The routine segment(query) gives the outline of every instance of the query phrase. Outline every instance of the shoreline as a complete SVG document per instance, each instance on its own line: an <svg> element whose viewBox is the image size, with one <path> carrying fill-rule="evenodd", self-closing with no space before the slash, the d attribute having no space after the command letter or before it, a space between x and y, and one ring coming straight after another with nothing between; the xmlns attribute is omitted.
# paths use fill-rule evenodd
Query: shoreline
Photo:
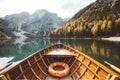
<svg viewBox="0 0 120 80"><path fill-rule="evenodd" d="M120 37L113 37L101 38L55 38L45 37L41 37L39 38L45 39L73 39L71 40L79 39L92 40L100 40L107 41L116 42L120 42ZM3 41L10 40L11 38L12 37L5 39L1 39L0 37L0 42ZM38 38L40 37L36 37Z"/></svg>
<svg viewBox="0 0 120 80"><path fill-rule="evenodd" d="M120 42L120 37L109 37L105 38L46 38L49 39L79 39L92 40L100 40L107 41L116 42Z"/></svg>
<svg viewBox="0 0 120 80"><path fill-rule="evenodd" d="M120 37L111 37L107 38L100 38L103 40L116 42L120 42Z"/></svg>

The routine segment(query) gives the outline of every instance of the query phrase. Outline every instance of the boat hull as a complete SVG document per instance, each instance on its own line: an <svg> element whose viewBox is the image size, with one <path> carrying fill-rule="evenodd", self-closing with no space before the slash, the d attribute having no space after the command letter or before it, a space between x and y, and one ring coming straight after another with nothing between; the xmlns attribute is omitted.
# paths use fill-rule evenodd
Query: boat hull
<svg viewBox="0 0 120 80"><path fill-rule="evenodd" d="M8 67L0 72L0 80L17 80L21 79L32 80L50 80L48 79L54 80L58 80L58 78L59 77L53 77L49 75L48 71L48 67L51 63L58 62L63 62L69 65L70 69L70 72L67 77L61 78L59 78L59 80L86 80L90 79L99 80L118 80L120 79L120 75L112 71L101 64L83 53L68 46L61 44L57 44L50 46L42 50L38 51L24 59L18 63L15 64Z"/></svg>

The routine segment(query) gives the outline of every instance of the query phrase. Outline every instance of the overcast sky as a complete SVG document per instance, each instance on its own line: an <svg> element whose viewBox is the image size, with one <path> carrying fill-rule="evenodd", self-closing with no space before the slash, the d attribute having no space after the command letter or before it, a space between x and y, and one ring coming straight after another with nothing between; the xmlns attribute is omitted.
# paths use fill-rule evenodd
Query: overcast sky
<svg viewBox="0 0 120 80"><path fill-rule="evenodd" d="M32 13L36 10L41 9L45 9L49 11L49 12L53 12L59 14L57 15L63 18L65 18L70 17L70 18L77 12L81 9L93 2L96 0L0 0L0 17L2 17L6 15L17 13L19 13L25 11L31 13Z"/></svg>

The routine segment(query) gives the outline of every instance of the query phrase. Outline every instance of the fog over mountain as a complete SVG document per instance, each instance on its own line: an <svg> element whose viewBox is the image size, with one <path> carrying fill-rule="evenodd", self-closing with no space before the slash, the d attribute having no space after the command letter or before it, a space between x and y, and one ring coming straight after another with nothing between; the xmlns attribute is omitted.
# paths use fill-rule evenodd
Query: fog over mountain
<svg viewBox="0 0 120 80"><path fill-rule="evenodd" d="M11 30L16 36L20 36L24 34L29 34L37 36L47 36L48 33L55 28L57 28L63 25L68 19L63 19L59 17L58 17L56 13L52 13L46 10L39 10L35 11L33 14L29 14L28 12L22 12L18 14L14 14L5 16L4 19L7 23L8 24L8 28L11 29Z"/></svg>

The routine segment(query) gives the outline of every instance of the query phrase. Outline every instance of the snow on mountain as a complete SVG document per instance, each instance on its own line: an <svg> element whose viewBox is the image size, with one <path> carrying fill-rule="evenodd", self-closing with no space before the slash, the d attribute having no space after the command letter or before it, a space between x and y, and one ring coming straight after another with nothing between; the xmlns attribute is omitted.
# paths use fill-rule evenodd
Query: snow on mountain
<svg viewBox="0 0 120 80"><path fill-rule="evenodd" d="M19 25L20 25L30 17L30 14L26 12L21 12L23 13L9 15L5 16L4 19L8 24L9 26L7 27L14 31L17 31L19 27Z"/></svg>
<svg viewBox="0 0 120 80"><path fill-rule="evenodd" d="M36 11L32 14L26 13L28 12L23 12L18 14L14 14L5 16L4 18L7 22L9 26L10 29L14 32L16 36L21 36L25 34L23 33L33 34L39 36L47 36L48 32L54 29L55 28L57 28L63 25L66 21L67 20L62 19L59 17L58 17L56 13L47 12L49 11L42 9L44 10L38 10Z"/></svg>
<svg viewBox="0 0 120 80"><path fill-rule="evenodd" d="M56 13L51 13L46 10L39 10L35 12L34 12L30 18L27 20L29 21L27 21L23 24L22 25L22 29L30 33L36 34L40 36L46 36L49 32L55 28L57 28L63 25L66 21L63 20L65 19L60 19L62 18L58 17Z"/></svg>

